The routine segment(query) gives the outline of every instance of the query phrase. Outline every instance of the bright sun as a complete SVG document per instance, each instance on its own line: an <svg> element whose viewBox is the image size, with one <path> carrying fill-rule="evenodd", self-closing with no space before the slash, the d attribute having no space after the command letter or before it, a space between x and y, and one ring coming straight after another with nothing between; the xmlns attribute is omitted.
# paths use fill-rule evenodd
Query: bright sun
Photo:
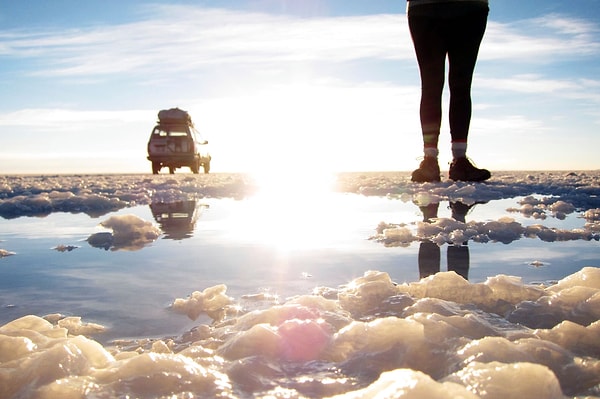
<svg viewBox="0 0 600 399"><path fill-rule="evenodd" d="M239 123L245 122L250 126L261 126L252 132L252 137L247 146L237 146L238 150L252 154L251 161L245 165L246 170L256 179L260 192L245 201L244 205L231 221L235 238L247 239L283 251L298 249L314 248L331 243L338 231L347 225L348 216L334 191L335 173L344 170L344 161L356 154L356 147L364 146L354 133L359 127L351 126L352 118L348 118L351 107L340 107L343 102L342 92L303 85L293 85L275 90L271 90L255 96L250 104L239 108Z"/></svg>
<svg viewBox="0 0 600 399"><path fill-rule="evenodd" d="M347 218L341 210L333 190L335 175L331 173L307 173L306 171L278 169L255 175L260 191L251 198L245 201L246 204L239 215L234 215L234 227L235 235L284 252L289 250L312 248L324 245L337 234L335 230L342 227Z"/></svg>

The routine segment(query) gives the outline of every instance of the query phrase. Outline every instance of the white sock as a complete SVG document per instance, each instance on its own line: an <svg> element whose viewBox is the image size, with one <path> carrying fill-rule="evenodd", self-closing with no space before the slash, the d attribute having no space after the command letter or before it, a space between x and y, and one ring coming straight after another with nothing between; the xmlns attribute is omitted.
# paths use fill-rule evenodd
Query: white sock
<svg viewBox="0 0 600 399"><path fill-rule="evenodd" d="M453 158L455 159L457 158L466 157L467 143L468 142L452 142L451 146Z"/></svg>
<svg viewBox="0 0 600 399"><path fill-rule="evenodd" d="M433 147L425 147L424 150L424 155L425 157L429 157L438 158L439 152L439 151L437 148Z"/></svg>

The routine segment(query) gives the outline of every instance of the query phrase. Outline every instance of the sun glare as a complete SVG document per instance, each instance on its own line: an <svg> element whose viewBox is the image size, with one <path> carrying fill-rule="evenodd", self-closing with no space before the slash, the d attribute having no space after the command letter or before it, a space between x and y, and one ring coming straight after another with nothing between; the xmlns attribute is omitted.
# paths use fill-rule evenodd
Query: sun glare
<svg viewBox="0 0 600 399"><path fill-rule="evenodd" d="M236 113L245 116L239 120L260 122L261 129L253 133L253 158L247 169L259 186L259 192L245 202L242 215L235 215L233 230L238 237L260 243L284 251L302 248L314 248L331 244L340 228L346 223L347 218L333 189L335 173L341 171L351 148L357 145L356 128L351 126L346 113L351 107L331 107L331 104L344 104L343 90L321 88L298 84L266 92L256 96L249 106L240 107Z"/></svg>
<svg viewBox="0 0 600 399"><path fill-rule="evenodd" d="M327 244L337 234L335 230L343 226L345 218L335 197L333 186L336 176L331 172L308 173L300 170L281 168L270 172L256 173L255 176L259 189L256 195L247 200L242 215L235 215L236 224L234 231L237 236L281 251L319 247Z"/></svg>

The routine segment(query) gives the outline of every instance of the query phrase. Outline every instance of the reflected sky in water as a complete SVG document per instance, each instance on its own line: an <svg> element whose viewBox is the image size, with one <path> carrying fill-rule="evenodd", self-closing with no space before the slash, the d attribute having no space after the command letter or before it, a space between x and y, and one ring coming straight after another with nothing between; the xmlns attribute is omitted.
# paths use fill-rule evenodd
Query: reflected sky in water
<svg viewBox="0 0 600 399"><path fill-rule="evenodd" d="M582 227L585 222L576 211L561 219L550 217L542 221L506 210L518 206L519 198L500 199L462 208L447 201L420 205L397 198L338 193L329 190L328 178L309 188L297 180L287 186L273 182L266 185L272 188L240 200L207 198L136 206L98 217L77 213L53 213L45 217L0 218L0 247L16 253L0 259L0 325L26 314L45 315L51 313L82 316L86 321L100 323L111 329L98 340L103 341L121 337L179 335L202 320L191 321L167 309L173 300L217 284L227 284L228 294L235 298L258 293L268 293L280 298L309 293L317 286L338 287L372 269L386 272L398 283L414 281L438 271L454 270L476 283L499 274L519 276L526 282L552 282L573 273L585 266L600 266L599 241L578 240L559 242L545 242L539 239L524 238L505 244L497 242L482 243L469 241L458 245L439 245L428 240L414 241L403 245L387 246L372 238L381 222L400 224L415 232L418 222L437 217L481 221L510 217L525 226L540 223L548 227L574 229ZM113 250L109 247L90 245L89 236L107 233L99 224L111 217L130 214L152 223L163 231L159 238L139 250Z"/></svg>

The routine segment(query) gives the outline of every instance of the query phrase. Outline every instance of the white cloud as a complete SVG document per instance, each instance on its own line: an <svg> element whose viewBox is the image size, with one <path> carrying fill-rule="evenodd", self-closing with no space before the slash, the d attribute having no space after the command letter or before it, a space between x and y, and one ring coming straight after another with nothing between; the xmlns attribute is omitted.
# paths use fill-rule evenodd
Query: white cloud
<svg viewBox="0 0 600 399"><path fill-rule="evenodd" d="M532 22L540 26L547 27L556 31L562 33L583 39L590 39L593 34L597 34L600 30L592 23L579 19L569 18L555 14L543 16L532 20Z"/></svg>
<svg viewBox="0 0 600 399"><path fill-rule="evenodd" d="M87 75L139 71L168 71L195 70L206 66L243 65L312 61L337 62L363 58L393 59L413 56L410 42L401 38L408 38L405 18L401 15L384 15L309 19L225 10L175 6L160 6L156 11L157 17L140 22L80 30L29 34L7 40L2 53L16 57L46 57L52 60L48 69L39 71L40 74L59 75Z"/></svg>
<svg viewBox="0 0 600 399"><path fill-rule="evenodd" d="M523 75L518 75L508 78L493 78L479 77L477 80L477 86L483 88L490 88L495 90L508 91L512 91L522 93L551 93L563 90L576 90L581 88L575 81L567 80L545 79L539 75L533 74L525 74Z"/></svg>
<svg viewBox="0 0 600 399"><path fill-rule="evenodd" d="M484 118L478 117L473 119L471 126L473 131L481 132L479 134L489 134L494 135L500 132L511 132L511 134L518 135L526 134L530 136L545 132L549 129L541 120L534 120L522 115L507 115L502 117L492 118Z"/></svg>
<svg viewBox="0 0 600 399"><path fill-rule="evenodd" d="M600 87L600 81L589 79L549 79L537 74L523 74L505 78L477 77L477 88L488 89L526 94L540 94L551 95L557 99L580 100L591 105L595 105L600 104L600 94L597 89Z"/></svg>
<svg viewBox="0 0 600 399"><path fill-rule="evenodd" d="M148 121L150 117L154 117L156 113L143 110L105 111L85 111L69 109L55 108L40 108L38 109L24 109L3 114L0 114L0 126L21 126L50 128L55 127L59 127L63 130L68 130L69 125L77 124L79 128L83 124L93 124L111 122L133 122Z"/></svg>
<svg viewBox="0 0 600 399"><path fill-rule="evenodd" d="M273 65L308 62L335 63L363 59L394 60L414 60L414 53L404 14L388 14L341 17L301 18L293 16L185 6L161 5L147 8L145 19L125 24L46 32L0 32L1 43L0 54L14 58L37 57L45 59L43 65L34 74L57 76L87 76L126 73L134 74L149 73L160 75L228 66L264 68ZM513 24L502 24L490 20L481 54L482 60L519 60L533 62L552 57L598 55L600 44L595 38L596 26L584 21L552 15Z"/></svg>
<svg viewBox="0 0 600 399"><path fill-rule="evenodd" d="M542 17L510 24L498 23L493 21L489 22L481 51L480 58L486 60L519 60L525 62L534 62L563 61L565 57L573 57L592 56L600 54L600 43L597 38L598 30L596 26L583 20L563 17L556 15L550 15Z"/></svg>

